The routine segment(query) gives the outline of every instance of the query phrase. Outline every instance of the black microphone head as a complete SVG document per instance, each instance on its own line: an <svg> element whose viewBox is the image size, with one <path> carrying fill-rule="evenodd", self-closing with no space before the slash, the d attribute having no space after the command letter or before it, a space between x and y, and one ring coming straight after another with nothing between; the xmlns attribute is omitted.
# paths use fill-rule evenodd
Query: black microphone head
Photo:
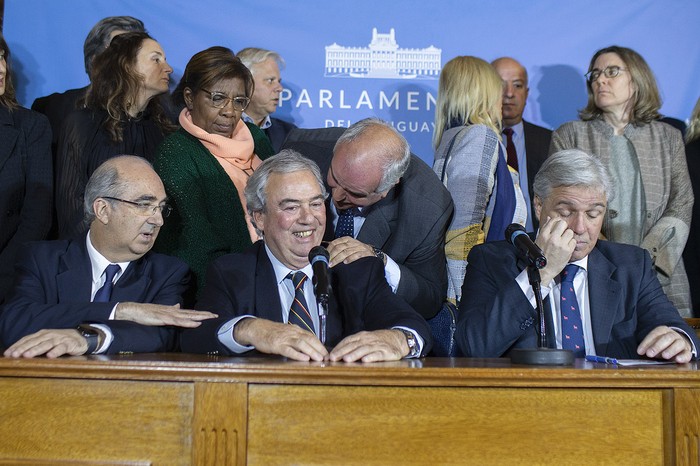
<svg viewBox="0 0 700 466"><path fill-rule="evenodd" d="M505 233L505 237L508 242L512 244L513 244L514 234L514 233L518 232L522 232L526 234L525 227L517 223L512 223L506 228Z"/></svg>
<svg viewBox="0 0 700 466"><path fill-rule="evenodd" d="M327 262L329 261L329 254L325 247L319 245L312 248L309 253L308 258L310 263L313 263L315 258L319 257L320 256L324 258L326 263Z"/></svg>

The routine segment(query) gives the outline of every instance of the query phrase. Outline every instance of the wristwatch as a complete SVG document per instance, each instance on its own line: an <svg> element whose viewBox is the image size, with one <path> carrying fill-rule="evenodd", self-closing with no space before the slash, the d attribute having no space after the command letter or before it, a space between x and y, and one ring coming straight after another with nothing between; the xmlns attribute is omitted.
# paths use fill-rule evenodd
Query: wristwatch
<svg viewBox="0 0 700 466"><path fill-rule="evenodd" d="M380 249L376 247L373 247L373 249L374 255L382 261L385 266L387 262L387 257L385 253Z"/></svg>
<svg viewBox="0 0 700 466"><path fill-rule="evenodd" d="M401 330L406 338L407 344L409 348L409 353L404 357L410 358L419 357L419 349L417 341L414 334L408 330L402 329L398 329Z"/></svg>
<svg viewBox="0 0 700 466"><path fill-rule="evenodd" d="M94 328L87 324L82 324L77 327L77 331L81 334L80 335L86 339L88 347L85 354L93 354L97 350L99 342L99 338L100 332Z"/></svg>

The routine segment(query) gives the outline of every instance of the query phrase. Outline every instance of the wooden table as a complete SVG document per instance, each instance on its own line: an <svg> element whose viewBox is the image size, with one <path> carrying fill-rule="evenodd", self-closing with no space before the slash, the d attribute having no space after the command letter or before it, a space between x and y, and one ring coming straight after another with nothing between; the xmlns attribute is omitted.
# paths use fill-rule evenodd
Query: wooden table
<svg viewBox="0 0 700 466"><path fill-rule="evenodd" d="M23 360L0 358L0 464L194 464L201 465L344 464L372 465L505 464L699 464L700 374L695 364L632 368L618 368L578 361L576 367L545 368L513 366L508 359L429 359L376 364L298 363L276 358L228 358L175 354L100 356Z"/></svg>

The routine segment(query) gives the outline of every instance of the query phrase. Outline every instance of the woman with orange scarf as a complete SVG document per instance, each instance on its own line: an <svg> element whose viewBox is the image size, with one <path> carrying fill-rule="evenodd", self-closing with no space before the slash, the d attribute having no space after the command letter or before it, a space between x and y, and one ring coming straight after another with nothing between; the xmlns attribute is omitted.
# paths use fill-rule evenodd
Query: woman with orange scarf
<svg viewBox="0 0 700 466"><path fill-rule="evenodd" d="M213 259L223 254L241 251L256 241L258 237L246 212L246 204L243 191L249 177L261 162L260 155L264 158L272 154L268 147L256 146L257 140L250 131L260 133L260 129L248 127L241 119L241 114L248 104L254 89L253 78L249 71L229 49L222 47L212 47L194 55L187 65L183 76L173 95L175 103L184 106L179 116L181 129L165 139L159 148L154 166L162 179L174 211L162 229L156 244L156 250L179 257L189 264L196 278L197 295L204 285L206 268Z"/></svg>

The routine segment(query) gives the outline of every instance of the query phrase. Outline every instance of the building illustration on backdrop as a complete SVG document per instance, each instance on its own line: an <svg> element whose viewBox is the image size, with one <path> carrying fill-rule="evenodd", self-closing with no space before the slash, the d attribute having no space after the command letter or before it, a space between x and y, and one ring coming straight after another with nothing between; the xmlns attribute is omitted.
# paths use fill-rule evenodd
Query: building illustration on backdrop
<svg viewBox="0 0 700 466"><path fill-rule="evenodd" d="M346 47L334 43L325 47L325 77L332 77L373 78L396 79L437 79L441 69L441 49L431 46L420 49L403 49L399 47L396 41L394 28L387 34L378 33L377 28L372 29L372 39L368 47Z"/></svg>

